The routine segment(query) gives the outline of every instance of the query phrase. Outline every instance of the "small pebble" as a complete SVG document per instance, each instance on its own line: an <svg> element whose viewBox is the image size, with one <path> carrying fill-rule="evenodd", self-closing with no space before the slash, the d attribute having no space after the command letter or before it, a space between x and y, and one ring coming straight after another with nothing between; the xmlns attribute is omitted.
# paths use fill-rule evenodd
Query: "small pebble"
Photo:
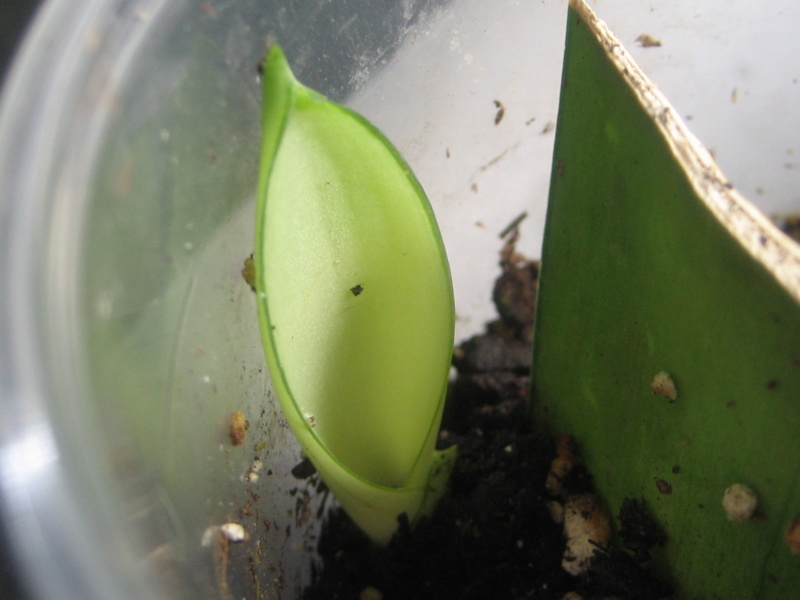
<svg viewBox="0 0 800 600"><path fill-rule="evenodd" d="M741 483L735 483L725 490L723 497L722 504L730 521L736 522L749 520L755 512L758 503L757 496L751 488Z"/></svg>
<svg viewBox="0 0 800 600"><path fill-rule="evenodd" d="M231 543L238 543L246 540L248 536L244 528L241 524L233 522L229 522L220 526L220 531Z"/></svg>
<svg viewBox="0 0 800 600"><path fill-rule="evenodd" d="M610 520L596 497L592 494L578 494L568 498L564 507L564 516L563 529L566 540L566 549L563 556L562 568L570 574L577 576L587 571L594 553L599 549L606 548L611 536Z"/></svg>
<svg viewBox="0 0 800 600"><path fill-rule="evenodd" d="M359 600L383 600L383 594L377 589L371 586L367 586L360 592L359 596Z"/></svg>
<svg viewBox="0 0 800 600"><path fill-rule="evenodd" d="M670 374L665 371L662 371L656 374L651 384L651 389L654 393L667 398L671 401L675 401L678 396L677 388Z"/></svg>
<svg viewBox="0 0 800 600"><path fill-rule="evenodd" d="M249 424L242 411L237 410L233 412L230 419L229 432L230 441L233 446L241 445L245 440L246 432L249 427Z"/></svg>

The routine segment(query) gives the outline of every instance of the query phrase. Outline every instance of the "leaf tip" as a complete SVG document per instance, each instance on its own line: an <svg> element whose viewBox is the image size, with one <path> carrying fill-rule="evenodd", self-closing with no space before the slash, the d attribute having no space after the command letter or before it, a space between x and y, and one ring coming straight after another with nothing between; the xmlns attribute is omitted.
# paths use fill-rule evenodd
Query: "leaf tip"
<svg viewBox="0 0 800 600"><path fill-rule="evenodd" d="M266 55L260 65L260 72L262 76L262 86L266 94L268 90L285 89L300 85L292 70L288 60L280 44L274 43L269 48Z"/></svg>

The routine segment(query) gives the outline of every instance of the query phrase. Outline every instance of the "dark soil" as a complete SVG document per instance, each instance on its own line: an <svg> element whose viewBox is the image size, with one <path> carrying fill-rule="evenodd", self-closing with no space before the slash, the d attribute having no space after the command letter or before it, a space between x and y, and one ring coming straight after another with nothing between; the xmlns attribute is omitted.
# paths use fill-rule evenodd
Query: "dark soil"
<svg viewBox="0 0 800 600"><path fill-rule="evenodd" d="M386 548L375 547L341 510L334 510L324 525L318 547L322 561L313 585L304 592L304 600L408 600L443 599L468 600L613 598L644 600L670 597L671 589L655 579L643 566L649 559L648 549L666 542L641 505L633 499L624 506L620 537L630 552L617 548L623 544L598 542L588 572L574 577L562 568L565 549L564 532L551 515L550 502L563 501L571 494L591 493L591 477L570 457L558 456L570 466L559 475L557 491L547 483L556 453L557 441L533 431L528 416L529 364L538 265L514 252L515 231L501 252L502 273L493 294L501 319L489 325L487 331L463 343L453 354L458 376L451 382L440 438L440 448L456 443L459 449L449 492L432 515L411 530L401 517L400 531Z"/></svg>

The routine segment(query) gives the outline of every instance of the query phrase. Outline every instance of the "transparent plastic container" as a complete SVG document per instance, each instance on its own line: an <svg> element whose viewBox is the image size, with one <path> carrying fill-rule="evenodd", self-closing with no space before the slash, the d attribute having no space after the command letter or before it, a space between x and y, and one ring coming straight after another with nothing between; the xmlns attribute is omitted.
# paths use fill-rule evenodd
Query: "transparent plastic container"
<svg viewBox="0 0 800 600"><path fill-rule="evenodd" d="M296 597L310 576L321 515L332 500L316 493L317 480L291 474L302 457L272 395L260 345L254 298L240 271L252 248L260 126L259 63L269 43L279 40L303 82L364 112L392 137L420 174L452 244L467 232L483 241L484 253L454 262L454 272L471 294L461 294L459 336L478 329L491 314L490 291L500 246L499 231L529 204L536 188L540 204L546 191L553 132L539 134L556 115L560 49L546 65L518 53L533 31L549 25L558 50L566 5L536 6L506 2L490 10L477 1L272 1L60 0L45 5L15 65L4 94L0 127L0 181L2 185L2 397L2 500L8 533L23 580L36 598ZM208 532L227 521L243 524L250 539L223 552ZM508 182L495 173L495 165L514 162L520 170L535 151L542 166ZM245 443L233 447L227 431L232 412L241 410L249 422ZM544 100L532 91L545 78L552 93ZM476 286L475 263L483 265L484 281ZM496 125L497 100L505 107L505 117Z"/></svg>
<svg viewBox="0 0 800 600"><path fill-rule="evenodd" d="M0 104L0 420L0 511L17 573L31 597L43 599L295 598L310 578L320 520L332 499L316 493L318 481L291 473L302 457L273 397L259 339L254 298L240 271L252 250L260 122L258 64L270 42L280 41L301 81L361 111L391 138L418 174L441 224L453 272L457 306L457 339L478 331L494 315L490 300L504 228L525 211L519 250L539 256L557 108L566 10L565 1L467 0L51 0L41 11L8 78ZM678 92L702 85L653 49L637 49ZM611 24L638 30L627 2L598 0L594 8ZM244 525L250 539L223 550L208 533L230 520ZM657 37L659 24L673 24L686 5L637 13ZM244 444L232 446L227 427L236 409L250 421ZM764 195L779 197L795 183L781 166ZM713 138L714 110L696 115ZM696 32L688 17L671 31ZM678 108L694 111L689 94ZM784 154L783 141L768 147Z"/></svg>

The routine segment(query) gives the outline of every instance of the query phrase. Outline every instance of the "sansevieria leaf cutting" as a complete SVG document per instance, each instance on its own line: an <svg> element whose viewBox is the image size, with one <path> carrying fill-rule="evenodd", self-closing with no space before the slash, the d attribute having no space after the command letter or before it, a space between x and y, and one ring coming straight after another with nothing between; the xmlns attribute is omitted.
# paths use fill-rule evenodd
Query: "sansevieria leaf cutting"
<svg viewBox="0 0 800 600"><path fill-rule="evenodd" d="M537 420L576 437L602 496L615 516L626 498L643 499L667 535L666 545L653 551L658 567L675 585L678 599L797 598L800 588L800 297L800 249L734 189L655 85L648 80L619 42L583 1L573 0L571 6L538 300L533 367L533 399ZM751 504L745 512L730 506L736 492Z"/></svg>

